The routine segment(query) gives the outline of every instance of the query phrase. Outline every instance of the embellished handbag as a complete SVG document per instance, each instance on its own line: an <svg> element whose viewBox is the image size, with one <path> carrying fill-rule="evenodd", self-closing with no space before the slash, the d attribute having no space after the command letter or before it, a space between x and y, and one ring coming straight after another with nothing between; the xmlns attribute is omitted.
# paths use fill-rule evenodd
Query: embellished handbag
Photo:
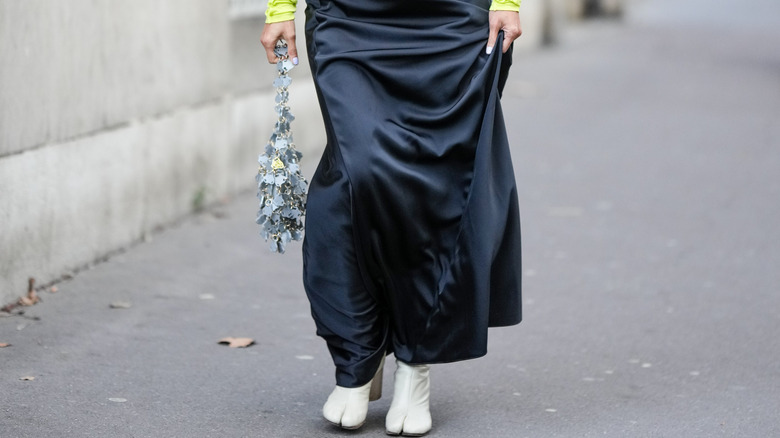
<svg viewBox="0 0 780 438"><path fill-rule="evenodd" d="M288 104L289 93L288 88L291 82L288 72L294 67L288 58L286 44L280 42L273 51L280 58L276 65L278 74L273 83L276 90L275 108L278 119L264 151L258 158L259 167L256 179L258 186L259 209L256 223L261 225L261 235L270 245L271 252L284 253L286 245L292 240L301 240L302 236L308 183L300 171L299 161L303 155L297 151L293 142L290 124L294 119Z"/></svg>

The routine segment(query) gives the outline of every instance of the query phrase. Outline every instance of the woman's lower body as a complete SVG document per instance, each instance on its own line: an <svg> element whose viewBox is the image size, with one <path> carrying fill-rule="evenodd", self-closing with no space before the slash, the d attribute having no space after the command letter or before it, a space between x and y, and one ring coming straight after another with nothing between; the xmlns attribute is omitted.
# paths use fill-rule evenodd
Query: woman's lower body
<svg viewBox="0 0 780 438"><path fill-rule="evenodd" d="M420 372L422 365L478 358L486 353L488 327L518 324L521 318L520 283L520 230L516 188L499 98L511 60L511 52L486 54L489 0L458 1L364 0L311 0L307 2L306 43L327 134L327 146L311 182L307 206L306 234L303 246L304 282L318 334L325 339L335 364L337 387L349 389L367 388L387 353L392 352L400 363Z"/></svg>

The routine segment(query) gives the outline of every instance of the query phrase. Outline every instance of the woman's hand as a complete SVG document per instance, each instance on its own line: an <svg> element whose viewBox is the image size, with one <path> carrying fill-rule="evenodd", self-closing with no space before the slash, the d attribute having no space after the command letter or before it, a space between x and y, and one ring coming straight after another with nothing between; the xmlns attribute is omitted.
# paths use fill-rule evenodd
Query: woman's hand
<svg viewBox="0 0 780 438"><path fill-rule="evenodd" d="M280 60L274 53L274 48L279 40L282 39L287 43L288 56L294 65L298 65L298 59L295 36L295 27L294 20L290 20L273 23L265 23L261 38L261 42L266 51L268 62L274 64Z"/></svg>
<svg viewBox="0 0 780 438"><path fill-rule="evenodd" d="M522 32L521 25L518 12L508 11L489 11L489 37L486 49L487 54L491 53L496 42L499 31L503 29L504 35L502 53L506 52L514 40L521 36Z"/></svg>

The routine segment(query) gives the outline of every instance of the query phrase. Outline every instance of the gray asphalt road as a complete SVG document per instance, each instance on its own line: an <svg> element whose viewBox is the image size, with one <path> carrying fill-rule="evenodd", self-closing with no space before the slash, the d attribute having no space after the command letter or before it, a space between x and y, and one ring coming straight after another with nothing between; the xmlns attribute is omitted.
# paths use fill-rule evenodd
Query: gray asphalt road
<svg viewBox="0 0 780 438"><path fill-rule="evenodd" d="M524 231L525 320L520 326L493 330L487 358L432 368L434 437L780 437L780 344L780 268L780 50L779 4L773 0L748 0L723 6L710 1L638 0L624 22L593 23L572 29L558 48L517 58L504 98L520 192ZM0 437L245 437L382 436L389 396L371 405L368 422L359 432L346 434L327 425L318 413L333 384L333 370L324 343L316 338L300 281L299 245L284 256L269 254L256 232L254 193L245 194L213 213L202 214L63 283L23 317L0 317L0 341L14 344L0 351ZM215 344L223 336L252 336L258 343L248 349L233 349ZM113 301L130 301L129 309L108 309Z"/></svg>

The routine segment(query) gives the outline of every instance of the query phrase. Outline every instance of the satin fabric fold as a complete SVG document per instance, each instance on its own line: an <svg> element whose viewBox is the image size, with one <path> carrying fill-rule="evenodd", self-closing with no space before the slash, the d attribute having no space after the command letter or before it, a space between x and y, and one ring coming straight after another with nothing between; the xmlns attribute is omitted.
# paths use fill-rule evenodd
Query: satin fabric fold
<svg viewBox="0 0 780 438"><path fill-rule="evenodd" d="M357 387L369 382L383 355L391 351L405 363L449 362L479 357L487 352L487 327L517 324L521 319L520 228L516 187L499 97L511 62L511 52L486 54L489 1L315 0L307 1L306 43L327 135L326 148L310 184L303 251L305 287L319 335L325 339L336 366L337 385Z"/></svg>

